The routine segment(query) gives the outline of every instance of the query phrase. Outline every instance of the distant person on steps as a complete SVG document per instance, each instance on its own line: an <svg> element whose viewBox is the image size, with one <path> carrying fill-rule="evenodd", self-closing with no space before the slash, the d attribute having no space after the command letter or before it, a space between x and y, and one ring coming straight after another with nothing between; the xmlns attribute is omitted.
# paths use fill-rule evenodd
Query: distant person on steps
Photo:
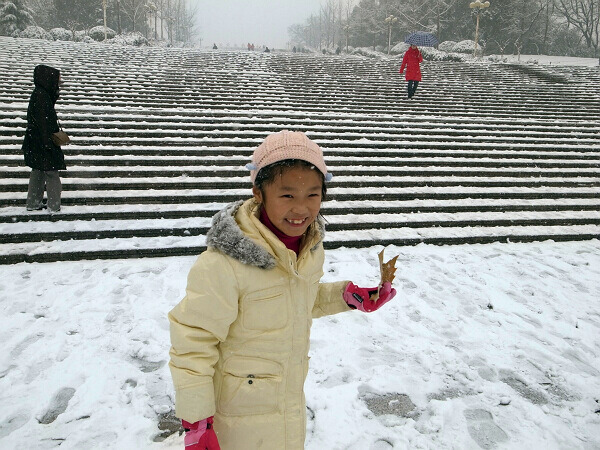
<svg viewBox="0 0 600 450"><path fill-rule="evenodd" d="M32 168L29 182L26 206L28 211L44 209L43 199L44 191L47 191L47 208L51 213L60 211L62 187L58 171L66 169L62 148L52 141L52 134L60 130L54 105L59 97L59 90L61 82L60 71L54 68L44 65L37 65L34 70L34 89L31 96L27 112L27 127L22 148L26 165Z"/></svg>
<svg viewBox="0 0 600 450"><path fill-rule="evenodd" d="M408 87L407 98L409 99L413 97L417 89L417 87L422 78L421 77L420 64L423 60L423 57L420 51L416 45L411 45L404 55L399 73L402 74L406 67L406 73L405 78L408 83Z"/></svg>

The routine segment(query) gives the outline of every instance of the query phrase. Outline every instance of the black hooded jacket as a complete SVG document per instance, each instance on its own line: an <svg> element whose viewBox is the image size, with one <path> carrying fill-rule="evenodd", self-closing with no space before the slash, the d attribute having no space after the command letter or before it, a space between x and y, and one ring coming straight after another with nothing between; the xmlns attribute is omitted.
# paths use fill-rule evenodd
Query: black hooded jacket
<svg viewBox="0 0 600 450"><path fill-rule="evenodd" d="M60 72L56 69L43 65L37 65L34 70L34 81L35 87L31 96L27 113L27 127L22 148L26 165L32 168L44 171L61 170L66 169L63 151L51 141L51 135L59 130L58 120L54 105L59 96L59 84Z"/></svg>

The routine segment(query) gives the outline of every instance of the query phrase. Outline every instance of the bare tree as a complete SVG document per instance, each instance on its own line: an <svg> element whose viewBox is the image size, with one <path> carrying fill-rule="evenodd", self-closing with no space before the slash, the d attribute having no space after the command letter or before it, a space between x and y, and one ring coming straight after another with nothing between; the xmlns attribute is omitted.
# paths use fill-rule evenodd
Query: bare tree
<svg viewBox="0 0 600 450"><path fill-rule="evenodd" d="M121 11L121 0L114 0L114 6L116 7L117 25L117 33L120 34L122 33Z"/></svg>
<svg viewBox="0 0 600 450"><path fill-rule="evenodd" d="M153 21L152 32L153 30L153 37L156 41L158 38L158 9L157 5L153 2L152 1L148 1L145 6L148 14L150 17L151 21Z"/></svg>
<svg viewBox="0 0 600 450"><path fill-rule="evenodd" d="M507 48L511 41L511 38L506 38L508 39L501 40L493 39L493 42L497 45L501 52L501 56L504 56L505 50Z"/></svg>
<svg viewBox="0 0 600 450"><path fill-rule="evenodd" d="M180 0L178 24L180 40L189 44L198 34L198 30L196 22L200 4L194 3L194 6L188 5L185 0Z"/></svg>
<svg viewBox="0 0 600 450"><path fill-rule="evenodd" d="M145 0L120 0L121 5L123 13L130 19L132 26L132 31L136 31L137 26L145 17L146 11L145 4Z"/></svg>
<svg viewBox="0 0 600 450"><path fill-rule="evenodd" d="M363 42L373 46L374 50L379 37L382 44L385 40L385 31L387 31L385 24L386 11L381 10L379 3L375 0L363 0L353 9L351 20L352 30L357 42Z"/></svg>
<svg viewBox="0 0 600 450"><path fill-rule="evenodd" d="M387 44L391 30L386 26L385 19L391 15L398 17L398 22L391 31L391 41L396 42L403 34L417 30L436 32L440 41L447 39L460 40L470 37L472 30L470 19L472 13L467 4L457 0L368 0L340 0L335 4L328 0L322 0L318 12L301 26L291 27L298 43L303 39L313 47L341 40L344 34L347 48L350 39L355 46L375 46ZM494 0L491 7L481 14L483 25L482 39L490 42L492 50L504 53L509 43L514 46L517 53L528 50L547 53L558 52L572 54L585 53L591 49L598 55L600 27L600 0L533 0L526 2L515 0ZM587 47L577 39L575 33L581 36ZM336 10L335 14L329 14L332 9Z"/></svg>
<svg viewBox="0 0 600 450"><path fill-rule="evenodd" d="M594 56L598 57L599 40L600 30L600 0L558 0L556 7L560 13L564 16L568 23L574 27L582 34L587 46L594 49Z"/></svg>
<svg viewBox="0 0 600 450"><path fill-rule="evenodd" d="M401 28L408 32L419 30L429 30L433 31L435 20L437 13L436 9L431 7L431 4L429 0L396 0L393 4L392 8L396 16L398 16L401 24ZM445 9L447 8L442 7L442 11Z"/></svg>
<svg viewBox="0 0 600 450"><path fill-rule="evenodd" d="M54 20L55 14L53 0L29 0L28 3L33 13L34 18L36 25L41 26L47 28L52 28L55 24Z"/></svg>
<svg viewBox="0 0 600 450"><path fill-rule="evenodd" d="M322 22L322 31L324 34L325 47L335 47L336 37L338 31L339 23L337 20L340 15L339 10L341 10L341 2L334 0L326 0L325 4L320 7Z"/></svg>
<svg viewBox="0 0 600 450"><path fill-rule="evenodd" d="M451 11L454 6L452 1L448 0L436 0L435 8L436 28L436 32L438 40L442 42L443 33L442 32L443 28L442 23L443 25L446 21L445 17L447 13Z"/></svg>
<svg viewBox="0 0 600 450"><path fill-rule="evenodd" d="M543 19L544 21L544 26L542 36L542 53L548 53L548 47L549 31L553 21L555 6L554 0L545 0L545 14Z"/></svg>
<svg viewBox="0 0 600 450"><path fill-rule="evenodd" d="M516 51L517 49L518 60L520 60L521 50L524 44L524 39L538 21L539 17L546 7L545 3L540 3L530 2L527 5L525 2L521 2L521 10L517 14L514 21L516 26L512 27L509 31L514 38L514 44ZM534 6L534 8L529 9L530 6Z"/></svg>

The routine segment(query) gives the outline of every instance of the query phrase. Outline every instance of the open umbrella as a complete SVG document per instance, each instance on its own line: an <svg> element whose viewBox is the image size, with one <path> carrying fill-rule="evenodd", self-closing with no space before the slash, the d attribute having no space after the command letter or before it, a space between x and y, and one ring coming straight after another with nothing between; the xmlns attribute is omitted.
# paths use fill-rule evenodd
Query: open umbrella
<svg viewBox="0 0 600 450"><path fill-rule="evenodd" d="M408 44L423 47L432 47L438 44L438 39L431 33L422 31L419 31L408 34L405 38L404 42Z"/></svg>

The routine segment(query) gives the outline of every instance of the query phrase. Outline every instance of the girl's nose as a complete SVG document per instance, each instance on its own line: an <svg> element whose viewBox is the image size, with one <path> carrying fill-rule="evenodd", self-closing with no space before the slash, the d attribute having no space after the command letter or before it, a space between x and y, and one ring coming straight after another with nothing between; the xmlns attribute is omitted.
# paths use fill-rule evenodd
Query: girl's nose
<svg viewBox="0 0 600 450"><path fill-rule="evenodd" d="M308 210L308 208L306 204L303 203L305 202L296 202L292 207L292 212L296 214L305 214Z"/></svg>

